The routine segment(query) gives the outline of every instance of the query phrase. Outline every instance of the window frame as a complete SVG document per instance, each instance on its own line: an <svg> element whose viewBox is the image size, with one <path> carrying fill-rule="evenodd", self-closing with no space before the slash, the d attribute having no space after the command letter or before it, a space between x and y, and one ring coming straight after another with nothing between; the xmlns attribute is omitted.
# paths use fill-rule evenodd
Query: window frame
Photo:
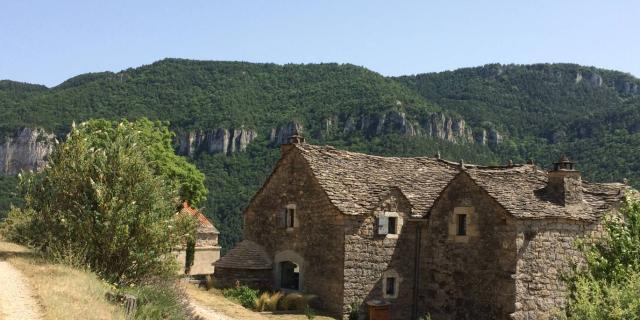
<svg viewBox="0 0 640 320"><path fill-rule="evenodd" d="M467 214L465 213L458 213L460 214L456 214L456 236L467 236L468 223L467 220Z"/></svg>
<svg viewBox="0 0 640 320"><path fill-rule="evenodd" d="M382 273L382 297L385 299L394 299L398 298L401 283L402 279L398 273L393 269L389 269ZM390 288L389 287L389 280L392 279L391 284L393 285L392 292L389 292Z"/></svg>
<svg viewBox="0 0 640 320"><path fill-rule="evenodd" d="M387 238L397 238L401 231L403 224L403 218L401 212L379 212L375 215L376 227L376 235L380 236L384 236Z"/></svg>
<svg viewBox="0 0 640 320"><path fill-rule="evenodd" d="M289 232L299 227L299 218L296 204L290 204L292 203L285 205L284 212L284 222L285 230Z"/></svg>

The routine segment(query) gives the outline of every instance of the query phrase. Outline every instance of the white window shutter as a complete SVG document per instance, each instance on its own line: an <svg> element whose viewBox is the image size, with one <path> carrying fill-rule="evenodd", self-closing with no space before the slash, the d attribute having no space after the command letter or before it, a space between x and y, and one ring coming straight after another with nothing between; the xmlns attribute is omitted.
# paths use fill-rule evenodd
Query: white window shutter
<svg viewBox="0 0 640 320"><path fill-rule="evenodd" d="M378 234L383 235L389 234L388 233L388 217L384 216L379 216L378 219Z"/></svg>

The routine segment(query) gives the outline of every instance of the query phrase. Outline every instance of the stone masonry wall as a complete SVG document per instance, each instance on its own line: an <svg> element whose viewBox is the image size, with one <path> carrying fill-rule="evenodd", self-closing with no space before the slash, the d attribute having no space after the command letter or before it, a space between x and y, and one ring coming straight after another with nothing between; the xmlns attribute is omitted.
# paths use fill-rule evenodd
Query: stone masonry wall
<svg viewBox="0 0 640 320"><path fill-rule="evenodd" d="M402 194L397 190L391 190L376 209L368 216L354 216L349 218L345 226L345 259L344 282L344 310L345 314L349 312L351 303L355 303L359 306L360 314L364 316L367 301L374 300L385 300L391 303L391 309L392 319L409 319L411 310L413 283L414 261L414 240L415 232L414 225L407 221L411 211L409 204ZM397 212L403 221L402 226L398 235L379 235L376 216L385 212ZM385 299L383 295L383 273L388 270L393 270L400 276L397 280L398 297Z"/></svg>
<svg viewBox="0 0 640 320"><path fill-rule="evenodd" d="M467 175L461 174L446 188L430 212L427 230L423 231L421 260L420 297L420 313L429 313L434 320L445 319L509 319L509 315L514 312L515 299L516 249L515 244L516 230L505 210L470 180ZM455 236L456 227L452 227L455 210L468 213L467 236Z"/></svg>
<svg viewBox="0 0 640 320"><path fill-rule="evenodd" d="M600 223L579 222L562 219L547 219L545 220L529 220L517 221L517 250L519 259L517 263L516 288L516 310L512 319L546 319L565 307L566 301L566 287L561 276L571 270L571 266L582 262L584 258L580 251L575 246L576 239L586 236L602 236L602 227Z"/></svg>
<svg viewBox="0 0 640 320"><path fill-rule="evenodd" d="M274 279L278 278L275 272L278 256L287 255L292 252L303 259L301 270L301 285L304 292L318 295L327 311L336 315L342 315L343 289L344 244L343 216L331 203L312 175L303 157L294 150L281 160L276 170L258 193L245 213L245 238L253 241L263 246L274 262ZM290 230L283 226L281 219L285 206L295 203L297 226Z"/></svg>

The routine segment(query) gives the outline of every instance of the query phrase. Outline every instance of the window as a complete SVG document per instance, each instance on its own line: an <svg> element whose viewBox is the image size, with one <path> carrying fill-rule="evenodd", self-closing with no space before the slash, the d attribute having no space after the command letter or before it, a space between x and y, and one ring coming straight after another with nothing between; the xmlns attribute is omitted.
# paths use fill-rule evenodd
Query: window
<svg viewBox="0 0 640 320"><path fill-rule="evenodd" d="M299 220L297 215L296 204L288 204L281 212L278 218L278 225L282 228L286 229L287 231L291 231L299 226Z"/></svg>
<svg viewBox="0 0 640 320"><path fill-rule="evenodd" d="M401 283L402 279L397 272L393 269L389 269L383 273L381 281L382 281L382 294L383 298L388 299L394 299L398 297L400 283Z"/></svg>
<svg viewBox="0 0 640 320"><path fill-rule="evenodd" d="M383 213L378 213L377 216L378 231L378 235L398 235L402 226L402 220L397 212L385 212Z"/></svg>
<svg viewBox="0 0 640 320"><path fill-rule="evenodd" d="M458 214L457 217L457 235L459 236L463 236L467 234L467 215L465 214Z"/></svg>
<svg viewBox="0 0 640 320"><path fill-rule="evenodd" d="M295 208L287 208L286 211L286 227L289 228L294 228L295 224Z"/></svg>
<svg viewBox="0 0 640 320"><path fill-rule="evenodd" d="M478 217L474 207L468 206L470 207L454 207L453 210L448 217L448 240L461 243L468 243L470 238L477 237L478 235Z"/></svg>
<svg viewBox="0 0 640 320"><path fill-rule="evenodd" d="M386 280L386 287L385 294L388 296L395 296L396 288L396 278L394 277L387 277Z"/></svg>
<svg viewBox="0 0 640 320"><path fill-rule="evenodd" d="M388 234L397 234L397 228L396 230L397 224L397 217L388 217Z"/></svg>

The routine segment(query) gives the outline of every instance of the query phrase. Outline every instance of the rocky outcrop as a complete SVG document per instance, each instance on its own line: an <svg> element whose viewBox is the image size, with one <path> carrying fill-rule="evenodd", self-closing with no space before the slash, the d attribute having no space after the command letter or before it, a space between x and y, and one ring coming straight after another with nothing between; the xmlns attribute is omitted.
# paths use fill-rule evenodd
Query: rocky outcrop
<svg viewBox="0 0 640 320"><path fill-rule="evenodd" d="M217 128L219 129L188 131L177 134L176 141L178 154L191 157L198 153L203 152L211 154L231 154L237 152L241 152L245 151L249 143L255 139L258 135L256 131L243 128L235 129Z"/></svg>
<svg viewBox="0 0 640 320"><path fill-rule="evenodd" d="M584 74L580 71L579 70L576 74L575 82L576 84L582 82L582 81L586 81L586 83L593 87L599 87L603 85L603 80L602 76L596 73L584 73Z"/></svg>
<svg viewBox="0 0 640 320"><path fill-rule="evenodd" d="M629 81L620 81L616 83L616 89L620 92L626 94L630 94L635 95L640 94L640 84Z"/></svg>
<svg viewBox="0 0 640 320"><path fill-rule="evenodd" d="M278 145L288 143L289 138L295 133L302 134L303 132L303 125L295 121L291 121L277 128L272 128L270 132L269 139L270 145ZM331 129L331 123L325 122L325 126L328 125Z"/></svg>
<svg viewBox="0 0 640 320"><path fill-rule="evenodd" d="M356 117L352 115L345 116L342 134L348 134L354 132L360 132L367 137L377 136L387 134L399 134L409 136L423 136L446 141L453 143L476 143L486 145L494 146L501 142L502 138L500 134L494 129L480 131L480 137L475 137L472 129L468 127L464 119L451 117L441 113L434 113L417 120L410 119L404 112L396 111L391 111L384 114L378 115L364 115Z"/></svg>
<svg viewBox="0 0 640 320"><path fill-rule="evenodd" d="M4 141L0 146L0 173L7 175L13 175L18 173L23 170L28 171L40 171L46 164L47 157L51 154L55 141L55 136L40 128L23 128L10 137L5 137Z"/></svg>
<svg viewBox="0 0 640 320"><path fill-rule="evenodd" d="M474 141L476 144L485 145L493 148L500 144L503 138L501 134L496 130L492 128L487 129L481 129L475 132L473 136L474 136Z"/></svg>

